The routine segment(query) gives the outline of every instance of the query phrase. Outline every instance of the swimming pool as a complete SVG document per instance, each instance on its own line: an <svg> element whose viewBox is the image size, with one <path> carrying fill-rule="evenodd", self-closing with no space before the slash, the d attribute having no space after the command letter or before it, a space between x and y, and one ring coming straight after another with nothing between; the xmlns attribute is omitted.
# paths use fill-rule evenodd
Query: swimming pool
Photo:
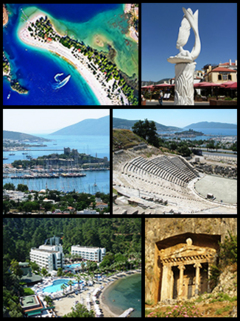
<svg viewBox="0 0 240 321"><path fill-rule="evenodd" d="M47 286L41 290L45 293L52 293L63 290L61 288L62 284L64 284L68 287L69 286L68 283L70 279L61 279L53 281L52 285ZM78 282L73 280L71 281L73 281L73 285L77 284ZM81 284L84 281L80 281L79 283Z"/></svg>
<svg viewBox="0 0 240 321"><path fill-rule="evenodd" d="M64 268L74 268L79 267L80 269L82 265L81 264L83 263L73 263L75 264L64 265ZM85 261L84 264L86 265Z"/></svg>

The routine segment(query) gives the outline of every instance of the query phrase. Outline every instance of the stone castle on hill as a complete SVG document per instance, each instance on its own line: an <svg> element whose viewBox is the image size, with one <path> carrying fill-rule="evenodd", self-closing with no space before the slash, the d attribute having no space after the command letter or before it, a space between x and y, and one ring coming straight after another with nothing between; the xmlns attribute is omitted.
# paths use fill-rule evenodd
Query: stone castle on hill
<svg viewBox="0 0 240 321"><path fill-rule="evenodd" d="M68 147L64 149L64 155L61 159L58 154L53 154L49 155L46 159L47 165L60 166L71 166L84 165L84 167L100 167L105 168L109 166L109 162L107 157L100 158L91 156L92 155L84 154L80 154L77 149L72 149L72 150Z"/></svg>

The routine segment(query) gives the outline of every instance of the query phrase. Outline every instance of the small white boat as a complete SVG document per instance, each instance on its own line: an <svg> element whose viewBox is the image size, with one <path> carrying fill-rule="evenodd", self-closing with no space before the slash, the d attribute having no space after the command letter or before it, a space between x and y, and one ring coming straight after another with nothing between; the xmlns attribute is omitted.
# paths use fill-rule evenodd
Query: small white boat
<svg viewBox="0 0 240 321"><path fill-rule="evenodd" d="M11 94L11 93L10 91L7 97L7 99L9 99Z"/></svg>

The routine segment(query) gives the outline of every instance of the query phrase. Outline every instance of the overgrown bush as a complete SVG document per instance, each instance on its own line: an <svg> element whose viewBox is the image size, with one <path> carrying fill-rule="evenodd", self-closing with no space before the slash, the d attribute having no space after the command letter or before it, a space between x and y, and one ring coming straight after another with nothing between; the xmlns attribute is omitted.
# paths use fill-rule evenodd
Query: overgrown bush
<svg viewBox="0 0 240 321"><path fill-rule="evenodd" d="M228 231L228 234L229 236L226 235L223 243L220 243L220 253L219 257L221 261L223 261L225 266L229 264L237 263L237 236L230 233L230 231Z"/></svg>
<svg viewBox="0 0 240 321"><path fill-rule="evenodd" d="M194 304L195 303L183 303L185 304L175 305L173 308L168 306L167 311L163 312L159 311L161 312L155 311L157 312L152 312L145 317L151 318L155 318L158 317L163 318L167 318L186 317L202 317L203 315L199 310Z"/></svg>

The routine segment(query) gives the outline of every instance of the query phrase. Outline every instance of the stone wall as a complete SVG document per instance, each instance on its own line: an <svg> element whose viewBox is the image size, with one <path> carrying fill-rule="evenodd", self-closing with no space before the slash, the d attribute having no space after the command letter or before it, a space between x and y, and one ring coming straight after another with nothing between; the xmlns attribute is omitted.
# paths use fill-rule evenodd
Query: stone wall
<svg viewBox="0 0 240 321"><path fill-rule="evenodd" d="M211 240L211 236L219 236L222 242L227 234L228 236L228 230L233 234L237 234L237 218L147 218L145 221L145 301L157 303L159 296L159 285L160 279L159 270L155 263L158 259L158 246L159 242L171 237L176 237L175 244L182 242L183 234L190 233L196 234L194 242L205 242L204 238L201 234L209 235L209 240ZM203 240L200 240L202 236Z"/></svg>
<svg viewBox="0 0 240 321"><path fill-rule="evenodd" d="M227 166L214 165L206 164L193 164L196 169L200 172L210 175L212 174L222 176L220 177L233 178L237 178L237 167Z"/></svg>

